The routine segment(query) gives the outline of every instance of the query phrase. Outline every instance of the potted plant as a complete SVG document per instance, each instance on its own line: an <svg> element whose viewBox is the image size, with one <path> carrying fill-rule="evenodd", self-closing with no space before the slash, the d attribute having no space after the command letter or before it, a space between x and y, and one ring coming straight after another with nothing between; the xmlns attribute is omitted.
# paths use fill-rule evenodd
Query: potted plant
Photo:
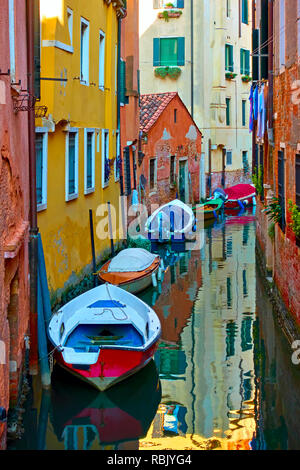
<svg viewBox="0 0 300 470"><path fill-rule="evenodd" d="M169 20L169 18L178 18L182 15L182 11L169 10L164 10L163 12L159 12L158 14L158 18L164 18L167 23Z"/></svg>
<svg viewBox="0 0 300 470"><path fill-rule="evenodd" d="M237 74L232 72L227 72L225 73L225 77L227 80L231 80L234 79L237 75Z"/></svg>
<svg viewBox="0 0 300 470"><path fill-rule="evenodd" d="M242 79L243 82L247 83L251 81L252 81L252 77L248 75L242 75L241 79Z"/></svg>
<svg viewBox="0 0 300 470"><path fill-rule="evenodd" d="M267 207L266 205L265 208L262 212L266 213L268 216L269 220L270 220L275 223L279 223L281 221L282 217L282 208L279 199L275 197L273 197Z"/></svg>
<svg viewBox="0 0 300 470"><path fill-rule="evenodd" d="M181 68L179 67L171 67L165 66L167 67L159 67L155 68L154 72L156 77L165 78L168 74L171 79L176 79L180 76L181 72Z"/></svg>

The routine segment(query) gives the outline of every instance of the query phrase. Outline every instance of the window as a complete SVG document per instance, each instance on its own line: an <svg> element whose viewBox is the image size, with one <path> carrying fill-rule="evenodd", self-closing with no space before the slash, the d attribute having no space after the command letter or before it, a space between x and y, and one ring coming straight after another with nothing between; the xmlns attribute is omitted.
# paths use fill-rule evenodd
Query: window
<svg viewBox="0 0 300 470"><path fill-rule="evenodd" d="M67 132L66 137L66 178L65 197L66 201L74 199L78 197L78 129Z"/></svg>
<svg viewBox="0 0 300 470"><path fill-rule="evenodd" d="M15 52L15 9L14 0L9 0L9 36L10 58L10 71L11 81L15 83L16 73Z"/></svg>
<svg viewBox="0 0 300 470"><path fill-rule="evenodd" d="M114 166L115 172L115 181L119 181L120 175L121 154L120 153L120 132L118 129L116 132L116 157Z"/></svg>
<svg viewBox="0 0 300 470"><path fill-rule="evenodd" d="M250 52L249 50L241 49L240 52L240 73L243 75L249 75L250 73Z"/></svg>
<svg viewBox="0 0 300 470"><path fill-rule="evenodd" d="M121 106L124 106L126 104L128 104L128 98L126 95L126 63L125 61L121 59L120 64L120 81L119 88L120 102Z"/></svg>
<svg viewBox="0 0 300 470"><path fill-rule="evenodd" d="M282 230L284 231L285 229L285 178L284 151L279 151L278 154L278 197L282 210L282 219L279 224Z"/></svg>
<svg viewBox="0 0 300 470"><path fill-rule="evenodd" d="M100 30L99 39L99 88L104 91L105 85L105 34L101 31Z"/></svg>
<svg viewBox="0 0 300 470"><path fill-rule="evenodd" d="M85 176L84 191L85 194L89 194L95 190L95 129L85 129L85 138L84 161L84 172Z"/></svg>
<svg viewBox="0 0 300 470"><path fill-rule="evenodd" d="M150 159L149 176L149 186L150 190L155 189L156 183L156 158L152 159Z"/></svg>
<svg viewBox="0 0 300 470"><path fill-rule="evenodd" d="M38 211L46 209L47 205L47 158L48 136L48 132L41 128L37 128L36 131L35 147L36 149L36 186L37 208Z"/></svg>
<svg viewBox="0 0 300 470"><path fill-rule="evenodd" d="M231 114L231 110L230 106L231 104L231 100L230 98L226 98L226 125L229 126L230 126L231 122L231 118L230 120Z"/></svg>
<svg viewBox="0 0 300 470"><path fill-rule="evenodd" d="M226 44L225 47L225 70L227 71L232 72L234 71L233 52L233 46L228 44Z"/></svg>
<svg viewBox="0 0 300 470"><path fill-rule="evenodd" d="M246 125L246 100L242 100L242 126L245 127Z"/></svg>
<svg viewBox="0 0 300 470"><path fill-rule="evenodd" d="M177 121L177 109L174 109L174 123L178 122Z"/></svg>
<svg viewBox="0 0 300 470"><path fill-rule="evenodd" d="M108 186L109 180L110 169L109 164L109 130L103 128L102 133L102 186L103 188L107 186Z"/></svg>
<svg viewBox="0 0 300 470"><path fill-rule="evenodd" d="M243 23L248 24L248 0L242 0L242 21Z"/></svg>
<svg viewBox="0 0 300 470"><path fill-rule="evenodd" d="M153 9L158 9L163 8L169 3L173 3L171 4L176 8L184 8L184 0L173 0L170 2L170 0L153 0Z"/></svg>
<svg viewBox="0 0 300 470"><path fill-rule="evenodd" d="M73 46L73 11L69 8L67 8L67 19L69 32L70 40L70 45Z"/></svg>
<svg viewBox="0 0 300 470"><path fill-rule="evenodd" d="M80 73L81 83L87 85L88 87L89 83L89 22L81 17L81 44L80 67Z"/></svg>
<svg viewBox="0 0 300 470"><path fill-rule="evenodd" d="M153 38L153 66L185 66L185 37L174 37L172 38Z"/></svg>
<svg viewBox="0 0 300 470"><path fill-rule="evenodd" d="M232 151L230 150L231 151L227 151L226 154L226 165L232 165Z"/></svg>
<svg viewBox="0 0 300 470"><path fill-rule="evenodd" d="M231 13L230 2L232 0L226 0L226 14L227 18L229 18Z"/></svg>
<svg viewBox="0 0 300 470"><path fill-rule="evenodd" d="M299 211L300 209L300 154L296 154L296 204L297 204Z"/></svg>
<svg viewBox="0 0 300 470"><path fill-rule="evenodd" d="M176 171L176 161L175 156L171 156L170 159L170 184L173 185L175 181Z"/></svg>
<svg viewBox="0 0 300 470"><path fill-rule="evenodd" d="M248 175L249 171L248 153L247 151L243 151L242 154L242 159L244 175Z"/></svg>

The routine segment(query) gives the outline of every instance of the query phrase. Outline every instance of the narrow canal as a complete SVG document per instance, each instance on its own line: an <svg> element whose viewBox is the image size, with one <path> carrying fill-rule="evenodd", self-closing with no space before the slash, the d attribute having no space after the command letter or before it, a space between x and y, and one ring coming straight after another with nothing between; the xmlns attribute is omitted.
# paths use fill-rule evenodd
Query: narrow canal
<svg viewBox="0 0 300 470"><path fill-rule="evenodd" d="M24 414L24 433L22 439L10 443L10 449L148 449L152 450L171 449L300 449L300 436L297 417L300 409L300 368L292 364L290 348L274 320L271 306L264 292L255 262L255 216L251 213L242 216L229 216L221 223L206 228L204 246L199 250L177 253L165 247L161 252L167 269L161 287L143 292L140 297L155 309L160 318L162 326L162 340L153 362L137 375L104 393L99 393L55 367L52 377L53 384L50 392L42 391L39 378L34 378Z"/></svg>

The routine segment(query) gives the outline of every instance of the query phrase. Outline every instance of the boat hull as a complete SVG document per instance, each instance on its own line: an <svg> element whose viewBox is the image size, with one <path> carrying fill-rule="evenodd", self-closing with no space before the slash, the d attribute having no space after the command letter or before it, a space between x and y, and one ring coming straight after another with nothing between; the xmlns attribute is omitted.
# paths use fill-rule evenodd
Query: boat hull
<svg viewBox="0 0 300 470"><path fill-rule="evenodd" d="M157 346L157 341L145 351L141 351L109 348L101 349L97 363L88 366L75 364L69 364L64 361L61 352L56 352L56 360L59 365L69 372L90 385L100 391L104 391L133 375L145 367L153 357Z"/></svg>
<svg viewBox="0 0 300 470"><path fill-rule="evenodd" d="M156 274L159 268L160 264L160 260L155 260L153 264L148 268L144 271L140 272L112 273L104 272L108 269L109 262L105 264L98 274L99 280L103 282L108 282L117 286L133 294L140 292L152 285L152 277L153 273Z"/></svg>

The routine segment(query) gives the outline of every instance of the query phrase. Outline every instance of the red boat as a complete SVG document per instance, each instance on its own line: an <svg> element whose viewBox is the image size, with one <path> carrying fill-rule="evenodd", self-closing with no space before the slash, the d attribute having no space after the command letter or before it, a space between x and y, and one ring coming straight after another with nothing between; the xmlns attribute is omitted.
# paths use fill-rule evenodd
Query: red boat
<svg viewBox="0 0 300 470"><path fill-rule="evenodd" d="M72 300L53 315L49 324L48 332L50 340L55 347L55 358L61 366L76 376L102 391L123 380L143 368L153 357L161 331L160 321L155 313L149 306L133 295L115 286L106 284L90 290Z"/></svg>
<svg viewBox="0 0 300 470"><path fill-rule="evenodd" d="M239 209L254 205L256 205L256 190L254 185L248 184L240 184L233 186L224 190L225 194L226 194L227 198L225 202L225 209Z"/></svg>

